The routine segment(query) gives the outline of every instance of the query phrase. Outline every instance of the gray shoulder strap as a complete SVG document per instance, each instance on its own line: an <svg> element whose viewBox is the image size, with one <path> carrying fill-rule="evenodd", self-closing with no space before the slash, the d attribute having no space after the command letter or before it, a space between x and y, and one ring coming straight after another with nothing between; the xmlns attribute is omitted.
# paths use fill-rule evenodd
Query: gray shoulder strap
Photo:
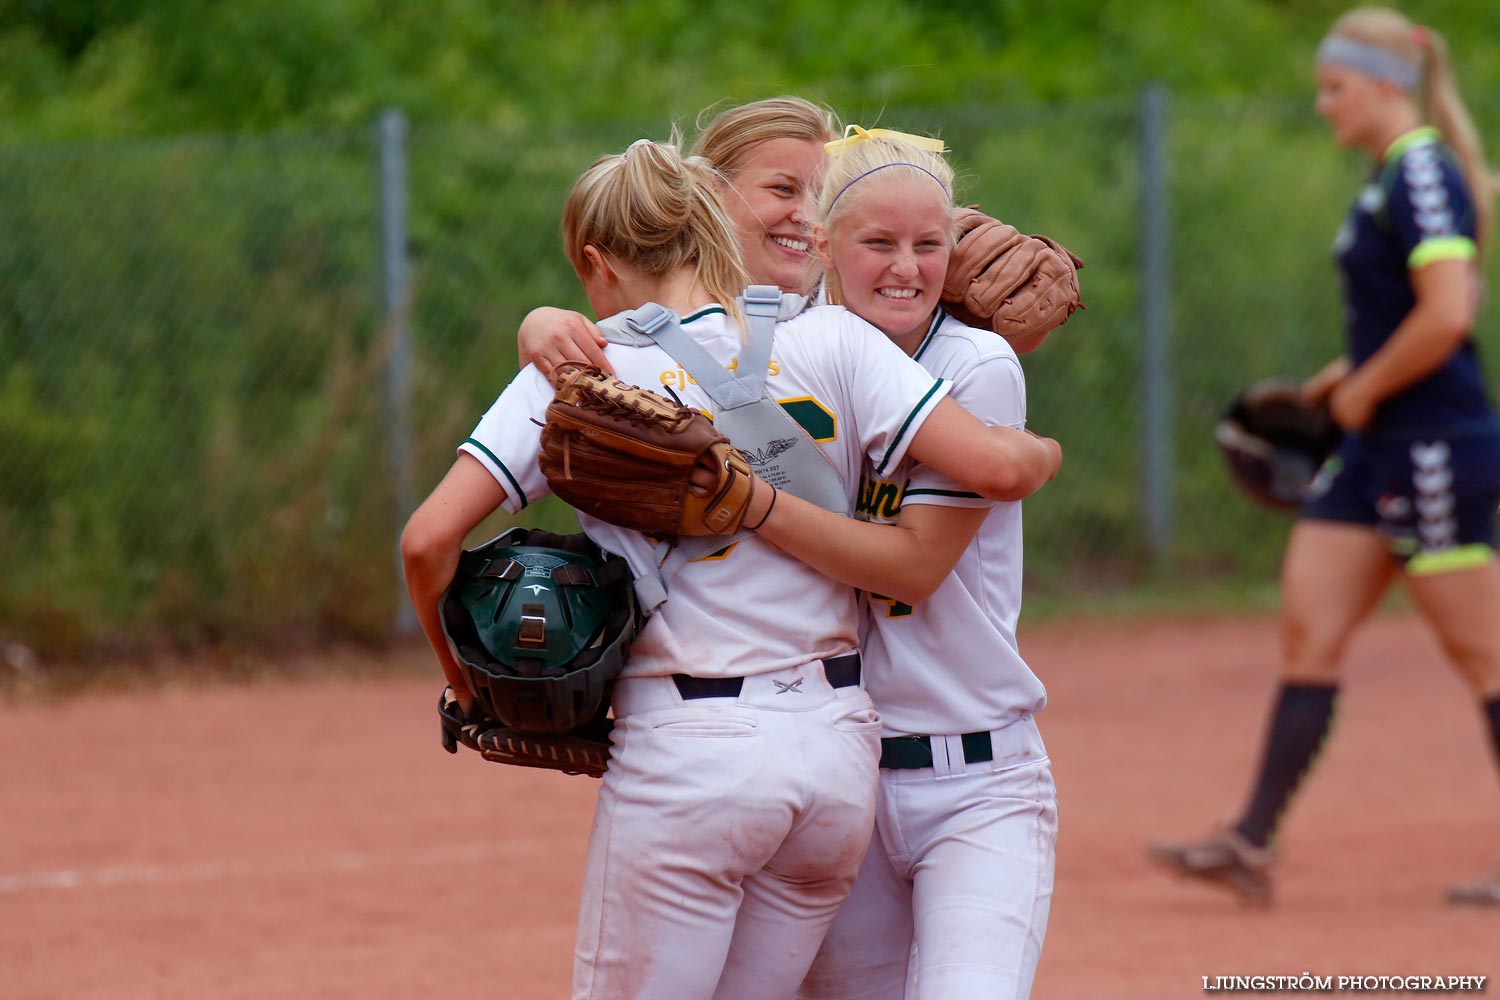
<svg viewBox="0 0 1500 1000"><path fill-rule="evenodd" d="M825 507L848 515L851 509L848 487L811 437L769 396L765 384L777 323L794 317L808 307L807 298L784 294L775 286L749 286L740 300L750 332L735 371L726 369L684 331L677 314L653 302L599 322L609 342L630 346L657 345L673 357L718 406L714 421L745 451L762 477L777 487ZM729 536L685 537L673 544L657 543L658 561L655 574L637 577L636 590L643 610L648 614L666 599L669 579L686 563L711 555L750 535L747 530Z"/></svg>
<svg viewBox="0 0 1500 1000"><path fill-rule="evenodd" d="M634 585L638 602L644 615L648 616L668 598L670 579L689 562L700 559L727 548L750 535L750 531L742 531L730 536L684 537L675 544L663 542L655 543L654 550L659 560L654 574L637 576Z"/></svg>
<svg viewBox="0 0 1500 1000"><path fill-rule="evenodd" d="M639 309L625 311L598 321L597 325L608 342L625 346L644 347L652 345L654 341L652 337L643 333L637 333L629 324L629 320L636 317L638 313L652 311L670 312L656 303L648 303Z"/></svg>
<svg viewBox="0 0 1500 1000"><path fill-rule="evenodd" d="M779 289L769 289L776 297L771 299L765 286L752 286L747 289L743 300L749 327L749 335L735 371L726 369L684 331L675 314L660 308L644 307L626 318L626 325L636 334L649 336L664 350L673 357L722 410L750 404L760 397L770 355L780 296Z"/></svg>
<svg viewBox="0 0 1500 1000"><path fill-rule="evenodd" d="M768 368L777 323L795 316L806 308L808 300L802 296L783 294L777 286L753 285L746 288L739 301L747 320L749 335L735 371L728 371L681 329L680 320L675 313L653 302L603 320L598 324L609 342L630 346L645 346L655 343L670 354L723 411L753 403L763 395L762 387Z"/></svg>
<svg viewBox="0 0 1500 1000"><path fill-rule="evenodd" d="M682 330L680 320L676 313L656 303L647 304L602 320L597 324L609 342L633 347L660 346L704 389L721 409L740 399L746 390L738 384L738 372L731 373ZM648 615L667 599L670 578L687 563L725 548L748 535L748 530L730 536L684 537L674 543L653 543L657 562L654 573L637 575L635 588L642 611ZM762 380L774 335L774 313L766 334L765 361L761 366ZM742 371L754 371L742 358Z"/></svg>

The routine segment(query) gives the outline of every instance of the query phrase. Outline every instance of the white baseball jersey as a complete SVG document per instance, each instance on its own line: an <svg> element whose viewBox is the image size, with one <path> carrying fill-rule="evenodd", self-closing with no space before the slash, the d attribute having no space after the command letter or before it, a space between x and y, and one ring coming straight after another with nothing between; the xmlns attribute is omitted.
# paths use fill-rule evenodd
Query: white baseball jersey
<svg viewBox="0 0 1500 1000"><path fill-rule="evenodd" d="M746 676L845 653L857 647L859 616L855 591L822 575L752 536L718 554L686 564L670 581L671 598L656 611L634 643L622 677L683 673L700 677ZM774 398L814 437L853 493L863 464L885 475L902 463L913 436L949 388L896 348L882 333L841 307L815 307L777 326L766 385ZM506 491L505 508L513 514L550 492L538 466L540 421L554 395L550 383L529 366L507 387L460 448L483 464ZM711 400L662 348L607 345L606 355L622 381L650 388L669 386L687 406L713 412ZM731 371L742 347L739 331L720 306L710 306L683 318L683 329ZM638 575L654 564L654 548L644 536L580 514L581 528L605 549L623 556Z"/></svg>
<svg viewBox="0 0 1500 1000"><path fill-rule="evenodd" d="M867 468L858 506L859 516L875 522L895 522L904 503L993 508L955 568L928 600L915 607L869 594L863 640L865 684L885 721L886 735L955 734L996 729L1044 707L1046 690L1019 654L1015 633L1022 593L1022 523L1020 502L994 503L907 458L885 469ZM1025 380L1018 358L1003 337L970 328L939 310L913 359L952 386L951 396L987 424L1023 428L1026 416Z"/></svg>

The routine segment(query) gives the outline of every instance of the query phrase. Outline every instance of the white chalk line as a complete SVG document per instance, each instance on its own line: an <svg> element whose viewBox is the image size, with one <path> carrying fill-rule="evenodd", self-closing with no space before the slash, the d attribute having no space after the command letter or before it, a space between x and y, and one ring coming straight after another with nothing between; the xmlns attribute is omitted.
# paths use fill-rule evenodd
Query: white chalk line
<svg viewBox="0 0 1500 1000"><path fill-rule="evenodd" d="M143 885L193 881L216 881L269 875L359 871L377 868L433 865L484 860L503 853L503 846L496 844L380 852L348 852L254 863L236 862L206 862L190 864L160 865L137 864L0 874L0 894L40 890L65 890L124 885Z"/></svg>

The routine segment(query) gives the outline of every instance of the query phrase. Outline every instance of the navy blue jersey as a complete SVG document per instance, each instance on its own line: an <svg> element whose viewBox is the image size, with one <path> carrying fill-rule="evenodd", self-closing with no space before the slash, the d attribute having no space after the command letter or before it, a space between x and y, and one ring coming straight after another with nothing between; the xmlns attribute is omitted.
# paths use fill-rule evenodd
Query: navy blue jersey
<svg viewBox="0 0 1500 1000"><path fill-rule="evenodd" d="M1427 126L1398 138L1354 203L1333 246L1343 282L1348 352L1355 366L1365 363L1389 338L1416 303L1409 271L1440 259L1472 259L1476 253L1476 214L1466 183L1450 152L1441 143L1436 130ZM1471 338L1435 372L1380 403L1368 431L1371 435L1413 437L1439 430L1450 431L1495 426L1474 343Z"/></svg>

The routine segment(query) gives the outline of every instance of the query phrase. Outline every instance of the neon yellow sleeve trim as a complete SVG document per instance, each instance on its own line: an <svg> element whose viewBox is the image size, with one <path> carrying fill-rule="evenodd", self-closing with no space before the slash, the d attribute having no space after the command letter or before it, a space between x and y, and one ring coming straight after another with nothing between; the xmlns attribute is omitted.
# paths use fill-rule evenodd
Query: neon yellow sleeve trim
<svg viewBox="0 0 1500 1000"><path fill-rule="evenodd" d="M1493 556L1494 552L1490 546L1480 543L1476 543L1450 549L1418 553L1406 563L1406 572L1411 575L1424 576L1474 568L1486 564Z"/></svg>
<svg viewBox="0 0 1500 1000"><path fill-rule="evenodd" d="M1408 268L1414 270L1438 260L1469 260L1477 257L1477 248L1473 239L1465 236L1450 236L1448 237L1436 237L1424 240L1415 247L1408 258Z"/></svg>

